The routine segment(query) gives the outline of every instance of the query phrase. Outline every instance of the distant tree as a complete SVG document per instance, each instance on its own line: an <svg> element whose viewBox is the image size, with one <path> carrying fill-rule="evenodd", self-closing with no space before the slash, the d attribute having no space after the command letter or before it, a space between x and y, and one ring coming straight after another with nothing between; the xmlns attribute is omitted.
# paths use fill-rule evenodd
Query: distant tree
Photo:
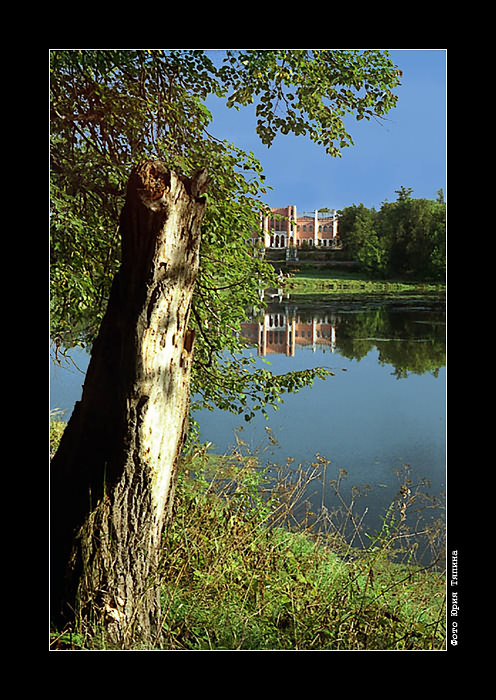
<svg viewBox="0 0 496 700"><path fill-rule="evenodd" d="M398 198L394 203L383 202L379 211L367 208L362 204L349 206L340 211L340 237L348 254L360 262L363 269L373 276L386 277L392 274L406 274L428 279L442 280L445 274L446 256L446 205L438 200L416 199L412 198L413 189L402 187L397 192Z"/></svg>
<svg viewBox="0 0 496 700"><path fill-rule="evenodd" d="M361 264L362 269L369 273L371 277L377 277L382 278L387 277L390 272L390 258L387 243L384 238L379 236L374 230L371 230L358 253L357 258Z"/></svg>
<svg viewBox="0 0 496 700"><path fill-rule="evenodd" d="M395 193L398 195L397 200L398 202L402 202L406 201L410 198L413 191L413 189L411 188L406 188L402 185L399 190L395 190Z"/></svg>
<svg viewBox="0 0 496 700"><path fill-rule="evenodd" d="M396 274L410 274L418 277L440 279L444 277L445 256L446 205L437 201L424 199L415 199L411 197L412 189L400 188L397 201L391 204L383 204L378 216L378 229L389 252L389 269Z"/></svg>
<svg viewBox="0 0 496 700"><path fill-rule="evenodd" d="M373 210L368 210L362 202L358 205L351 205L339 211L339 232L340 240L347 254L352 258L356 258L364 242L367 235L367 223L373 227Z"/></svg>

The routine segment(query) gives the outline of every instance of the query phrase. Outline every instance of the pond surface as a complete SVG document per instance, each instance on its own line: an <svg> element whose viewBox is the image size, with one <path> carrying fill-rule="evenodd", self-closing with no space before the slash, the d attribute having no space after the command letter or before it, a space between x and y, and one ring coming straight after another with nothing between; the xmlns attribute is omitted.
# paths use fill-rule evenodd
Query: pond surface
<svg viewBox="0 0 496 700"><path fill-rule="evenodd" d="M367 526L373 530L378 529L385 510L398 492L400 485L397 473L407 465L413 482L423 479L429 481L429 493L436 498L446 491L446 380L445 313L444 304L435 299L416 300L407 304L396 301L365 304L326 297L309 305L291 299L271 304L265 313L256 315L243 326L243 334L253 346L247 351L257 356L257 366L268 367L277 374L321 366L331 369L334 375L294 394L285 395L280 410L269 413L268 421L260 414L247 424L242 417L218 410L196 412L203 442L212 442L211 451L225 454L240 439L265 462L284 464L288 458L307 466L317 453L328 459L327 479L336 479L340 470L345 470L347 486L371 486L366 498ZM51 408L65 411L64 420L69 418L75 401L79 399L89 357L86 352L77 349L70 354L77 366L51 367ZM322 489L312 497L314 509L323 503L332 509L332 489L323 493ZM438 517L440 512L433 510L432 515Z"/></svg>
<svg viewBox="0 0 496 700"><path fill-rule="evenodd" d="M322 366L331 369L334 375L294 394L285 395L280 410L270 413L268 422L261 414L247 424L239 417L220 411L201 411L195 415L200 425L202 441L213 441L212 451L224 453L236 442L236 434L246 445L246 449L260 454L266 462L284 463L289 457L297 463L310 464L316 454L330 460L326 479L336 479L341 469L347 471L344 492L350 500L351 487L371 487L362 508L369 509L364 522L373 532L380 528L383 514L398 492L401 482L398 472L408 472L413 484L425 479L430 487L423 489L437 499L446 491L446 379L445 308L438 300L417 300L412 303L384 302L361 304L344 300L331 302L327 300L311 305L288 301L271 305L265 314L254 317L243 329L245 337L253 343L252 353L257 355L257 366L267 367L264 361L270 361L270 369L276 374ZM322 500L322 488L318 486L310 500L314 511L323 503L331 510L335 501L333 488L326 489ZM441 517L440 509L431 509L430 517Z"/></svg>

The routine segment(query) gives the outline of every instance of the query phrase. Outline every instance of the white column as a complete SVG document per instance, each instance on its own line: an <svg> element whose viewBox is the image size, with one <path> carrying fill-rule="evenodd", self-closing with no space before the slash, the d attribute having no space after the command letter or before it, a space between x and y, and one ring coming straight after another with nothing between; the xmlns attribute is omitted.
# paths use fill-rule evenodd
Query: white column
<svg viewBox="0 0 496 700"><path fill-rule="evenodd" d="M314 215L314 246L318 246L318 210L315 210Z"/></svg>
<svg viewBox="0 0 496 700"><path fill-rule="evenodd" d="M260 328L262 336L262 340L259 346L259 352L262 356L266 356L267 338L267 323L268 315L265 313L263 323L260 324Z"/></svg>
<svg viewBox="0 0 496 700"><path fill-rule="evenodd" d="M332 210L333 218L333 238L334 240L337 236L337 219L336 210L334 209Z"/></svg>

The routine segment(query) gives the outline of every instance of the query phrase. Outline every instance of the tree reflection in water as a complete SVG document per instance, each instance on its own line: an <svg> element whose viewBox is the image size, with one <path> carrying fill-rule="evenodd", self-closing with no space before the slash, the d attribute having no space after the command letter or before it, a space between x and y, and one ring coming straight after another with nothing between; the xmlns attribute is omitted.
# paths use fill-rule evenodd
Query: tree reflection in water
<svg viewBox="0 0 496 700"><path fill-rule="evenodd" d="M375 347L379 351L378 360L381 365L391 365L397 378L406 378L410 373L419 375L429 373L435 377L446 362L445 311L440 304L416 306L386 305L373 309L341 305L337 303L310 307L287 303L283 304L271 304L264 314L255 315L242 325L243 336L252 345L256 346L259 355L282 354L294 357L297 348L321 349L337 353L346 358L359 361L370 353Z"/></svg>

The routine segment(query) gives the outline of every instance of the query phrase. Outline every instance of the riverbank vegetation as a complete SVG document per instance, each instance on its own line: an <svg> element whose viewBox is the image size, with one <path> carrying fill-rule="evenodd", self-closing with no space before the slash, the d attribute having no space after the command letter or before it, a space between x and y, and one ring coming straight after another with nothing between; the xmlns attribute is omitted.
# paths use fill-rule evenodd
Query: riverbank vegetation
<svg viewBox="0 0 496 700"><path fill-rule="evenodd" d="M345 472L332 475L329 461L319 456L307 467L262 468L256 457L245 453L240 440L229 457L213 456L200 446L183 458L174 503L174 516L164 538L161 572L162 608L161 634L153 648L175 650L443 650L445 643L445 581L439 522L424 526L415 514L411 528L408 514L429 506L420 484L413 484L404 472L397 495L384 516L381 532L364 533L356 488L347 502L344 495ZM69 630L52 630L51 644L54 649L112 649L102 627L86 625ZM308 490L323 488L323 480L331 478L337 508L331 512L324 507L318 515L307 510L302 518ZM55 448L64 424L52 423L51 450Z"/></svg>
<svg viewBox="0 0 496 700"><path fill-rule="evenodd" d="M420 296L445 293L445 282L421 281L411 279L399 278L380 279L372 278L366 271L320 268L313 267L309 264L301 264L296 268L288 269L288 276L285 280L284 291L292 296L297 296L313 294L352 295L357 294L361 296L370 295L393 296L404 295L413 295Z"/></svg>

